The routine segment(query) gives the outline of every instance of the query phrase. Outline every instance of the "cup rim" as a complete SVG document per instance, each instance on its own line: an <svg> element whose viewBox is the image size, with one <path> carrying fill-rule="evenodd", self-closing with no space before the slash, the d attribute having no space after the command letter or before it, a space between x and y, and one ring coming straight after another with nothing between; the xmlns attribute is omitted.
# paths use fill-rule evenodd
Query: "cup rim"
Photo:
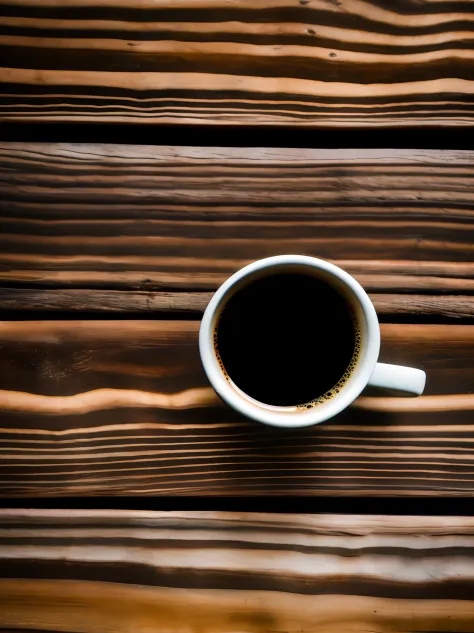
<svg viewBox="0 0 474 633"><path fill-rule="evenodd" d="M199 334L199 346L202 363L206 374L213 388L226 403L242 414L254 420L277 427L296 428L318 424L338 414L354 401L368 383L377 362L380 348L380 329L375 309L372 302L363 288L352 276L341 268L325 260L303 255L279 255L252 262L235 273L222 284L210 300L202 319ZM288 410L259 402L247 396L228 380L220 366L214 350L213 336L216 316L234 286L245 278L263 270L280 266L292 266L292 265L319 269L341 281L355 297L360 308L365 322L365 331L361 340L362 356L347 383L339 393L325 403L306 410Z"/></svg>

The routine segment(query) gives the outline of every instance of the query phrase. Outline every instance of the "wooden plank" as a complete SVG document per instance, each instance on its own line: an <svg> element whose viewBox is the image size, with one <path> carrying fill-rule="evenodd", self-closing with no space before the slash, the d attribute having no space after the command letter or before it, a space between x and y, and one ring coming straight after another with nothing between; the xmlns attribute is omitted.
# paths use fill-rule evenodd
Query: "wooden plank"
<svg viewBox="0 0 474 633"><path fill-rule="evenodd" d="M472 186L474 171L473 151L385 150L330 150L251 148L165 147L106 145L5 143L0 146L0 209L3 217L0 238L0 276L2 307L18 310L81 310L86 311L203 310L209 295L226 277L246 263L266 256L290 252L313 255L334 261L353 274L374 295L381 314L406 314L472 317L472 296L474 289Z"/></svg>
<svg viewBox="0 0 474 633"><path fill-rule="evenodd" d="M347 632L402 633L409 631L470 633L474 617L473 570L474 521L469 517L453 517L261 514L257 513L74 511L4 510L0 512L0 626L4 631L29 630L49 632L118 633L155 631L217 633L280 631L318 633Z"/></svg>
<svg viewBox="0 0 474 633"><path fill-rule="evenodd" d="M197 343L198 322L192 321L136 321L4 322L0 328L0 493L5 496L196 495L270 495L419 496L444 495L471 496L474 488L472 362L474 350L474 325L382 325L382 361L424 367L428 376L426 395L417 399L361 397L352 408L328 423L301 430L275 429L249 422L222 404L210 388L201 367Z"/></svg>
<svg viewBox="0 0 474 633"><path fill-rule="evenodd" d="M320 126L472 126L474 84L472 80L474 24L470 3L406 0L387 5L376 0L333 2L322 0L269 0L260 6L248 0L195 2L158 0L137 3L132 0L87 1L81 0L6 0L0 6L0 41L1 69L0 118L5 121L81 121L96 122Z"/></svg>
<svg viewBox="0 0 474 633"><path fill-rule="evenodd" d="M26 311L33 310L39 313L44 311L63 313L77 312L116 313L149 313L150 317L155 312L174 313L186 313L200 316L204 311L213 293L201 292L168 292L117 290L44 289L0 288L0 303L2 311L7 318L10 311ZM462 316L474 316L474 297L463 297L459 303L456 296L452 302L449 298L442 297L453 304L453 310L456 314L462 307ZM472 302L472 310L469 309Z"/></svg>
<svg viewBox="0 0 474 633"><path fill-rule="evenodd" d="M0 288L0 304L5 317L8 318L10 312L27 311L48 312L49 316L54 312L70 314L71 312L102 313L147 313L151 316L157 312L177 314L181 313L201 317L212 295L206 292L176 292L136 291L61 289L38 289ZM474 320L474 296L457 295L441 296L433 296L406 294L381 294L369 293L379 316L386 320L394 317L405 316L421 319L428 317L440 318L444 320L459 319Z"/></svg>

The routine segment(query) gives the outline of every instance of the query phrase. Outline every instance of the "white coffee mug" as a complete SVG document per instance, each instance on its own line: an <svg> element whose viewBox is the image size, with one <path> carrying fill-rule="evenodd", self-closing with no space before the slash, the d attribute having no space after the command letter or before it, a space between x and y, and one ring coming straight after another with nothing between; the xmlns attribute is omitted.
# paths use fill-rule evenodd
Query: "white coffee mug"
<svg viewBox="0 0 474 633"><path fill-rule="evenodd" d="M320 423L338 414L354 401L367 386L397 391L402 395L421 396L425 386L426 376L422 370L377 362L380 348L380 329L375 309L369 297L359 283L349 274L335 265L321 259L298 255L282 255L257 261L241 269L224 282L213 296L205 311L201 324L199 336L200 355L208 379L219 396L229 405L244 415L257 421L279 427L303 427ZM275 274L277 268L280 273L284 272L311 274L335 288L345 299L351 307L360 331L360 349L358 358L346 381L330 399L321 398L310 408L295 406L275 406L262 403L244 393L221 368L214 345L214 337L219 317L228 300L241 288L258 279ZM302 308L296 305L295 310Z"/></svg>

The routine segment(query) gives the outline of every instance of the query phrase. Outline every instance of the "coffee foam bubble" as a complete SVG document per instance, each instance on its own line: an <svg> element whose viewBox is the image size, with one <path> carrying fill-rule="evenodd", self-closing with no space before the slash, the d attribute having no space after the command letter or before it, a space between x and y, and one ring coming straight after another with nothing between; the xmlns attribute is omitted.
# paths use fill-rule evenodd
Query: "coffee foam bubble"
<svg viewBox="0 0 474 633"><path fill-rule="evenodd" d="M295 405L298 411L306 411L325 403L335 397L345 385L352 374L356 366L360 356L361 344L361 333L354 314L352 314L355 336L354 352L347 368L340 380L335 384L333 388L329 390L320 396L304 404ZM213 346L217 361L227 381L232 382L222 360L218 347L218 336L217 332L220 319L220 314L216 323L213 336Z"/></svg>
<svg viewBox="0 0 474 633"><path fill-rule="evenodd" d="M231 379L230 378L226 370L224 365L220 354L218 348L218 341L217 328L218 324L217 322L213 337L214 349L217 361L227 380Z"/></svg>
<svg viewBox="0 0 474 633"><path fill-rule="evenodd" d="M329 390L320 396L306 403L300 405L296 405L299 411L306 411L324 403L333 398L337 395L347 382L356 366L360 356L361 344L361 336L360 329L353 314L352 314L355 336L354 352L347 368L340 380Z"/></svg>

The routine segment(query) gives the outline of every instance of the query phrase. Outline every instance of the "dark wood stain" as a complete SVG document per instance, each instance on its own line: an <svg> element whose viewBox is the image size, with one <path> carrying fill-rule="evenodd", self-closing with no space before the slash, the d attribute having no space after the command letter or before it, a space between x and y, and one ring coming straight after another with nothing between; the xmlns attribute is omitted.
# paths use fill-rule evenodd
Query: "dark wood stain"
<svg viewBox="0 0 474 633"><path fill-rule="evenodd" d="M474 629L474 521L469 516L439 516L445 497L468 513L474 487L473 365L474 339L473 183L474 17L470 0L199 0L4 0L0 7L0 136L0 150L0 497L5 505L45 506L48 510L0 510L0 633L373 633L471 633ZM198 322L214 290L233 272L254 260L279 253L308 254L333 261L355 276L369 292L382 323L381 361L425 368L429 379L423 397L409 400L365 393L337 418L310 429L276 429L250 422L219 401L206 380L198 354ZM137 507L167 507L219 508L223 498L230 512L138 511ZM67 509L70 499L95 507L135 507L134 511ZM354 512L353 498L363 510L393 515L324 514L328 507ZM288 514L288 500L297 501L312 514ZM260 513L264 500L271 501L277 514ZM416 149L423 128L429 149ZM423 517L424 499L438 516Z"/></svg>
<svg viewBox="0 0 474 633"><path fill-rule="evenodd" d="M471 151L397 150L335 150L146 146L3 143L0 148L0 180L2 223L0 238L0 293L4 310L75 312L191 312L199 317L212 291L233 272L254 259L289 252L317 256L334 261L354 275L372 295L379 312L386 319L399 316L473 318L474 267L471 256L473 156Z"/></svg>
<svg viewBox="0 0 474 633"><path fill-rule="evenodd" d="M3 458L0 464L0 491L7 496L168 495L198 496L233 495L343 495L382 496L455 494L470 496L473 484L472 455L472 358L474 342L474 326L382 324L382 361L422 367L428 372L427 395L407 410L387 407L388 399L365 398L333 421L310 429L276 430L246 420L222 404L210 389L200 364L197 341L198 321L111 321L3 322L0 334L0 371L2 376L0 441ZM152 398L146 405L141 398Z"/></svg>
<svg viewBox="0 0 474 633"><path fill-rule="evenodd" d="M474 31L470 4L408 1L398 3L314 2L305 0L283 3L273 0L261 7L244 2L203 2L198 6L185 2L136 5L132 0L113 4L87 3L73 0L60 4L25 0L0 5L0 55L3 62L0 72L0 119L6 121L57 121L257 125L328 126L332 127L429 125L472 126L472 78Z"/></svg>
<svg viewBox="0 0 474 633"><path fill-rule="evenodd" d="M338 632L349 624L354 633L367 631L367 621L375 633L399 631L469 631L474 617L472 563L473 519L466 517L319 515L199 512L160 512L0 510L0 630L40 633L106 630L119 633L153 626L158 630L198 630L206 633L239 630L262 633L269 631Z"/></svg>
<svg viewBox="0 0 474 633"><path fill-rule="evenodd" d="M472 365L474 286L471 246L473 159L472 151L396 150L337 150L147 146L92 144L5 143L0 147L3 232L0 236L0 297L5 316L17 319L1 324L1 444L5 454L0 467L0 490L7 496L134 495L235 496L281 495L380 496L471 495L473 483L471 459ZM320 256L342 265L367 288L383 321L405 319L407 323L383 323L381 360L425 368L428 374L427 396L412 402L364 397L338 419L314 429L281 432L248 422L226 407L213 395L200 365L197 341L198 320L212 293L227 276L249 261L285 251ZM134 317L142 320L76 320L79 315ZM453 325L410 324L434 318Z"/></svg>

